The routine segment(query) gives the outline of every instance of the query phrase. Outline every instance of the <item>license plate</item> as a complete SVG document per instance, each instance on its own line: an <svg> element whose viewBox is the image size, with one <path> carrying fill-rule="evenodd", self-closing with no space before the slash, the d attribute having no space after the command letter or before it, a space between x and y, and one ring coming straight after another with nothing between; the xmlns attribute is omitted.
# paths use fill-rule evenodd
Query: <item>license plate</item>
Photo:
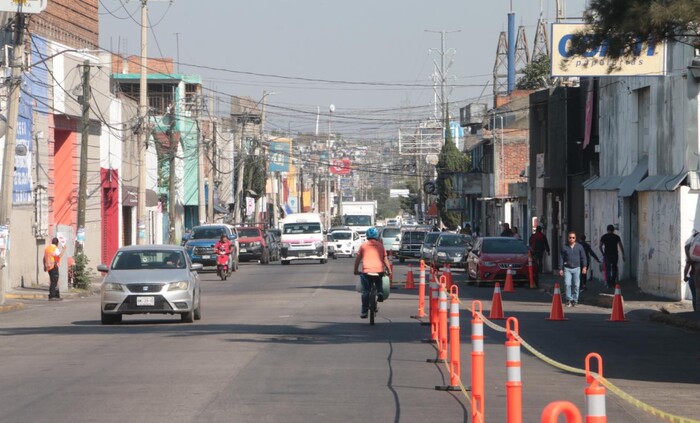
<svg viewBox="0 0 700 423"><path fill-rule="evenodd" d="M307 254L302 252L297 255L300 257L305 257L306 255Z"/></svg>
<svg viewBox="0 0 700 423"><path fill-rule="evenodd" d="M140 296L136 298L136 305L139 306L154 306L155 304L155 297L151 296Z"/></svg>
<svg viewBox="0 0 700 423"><path fill-rule="evenodd" d="M209 255L204 255L203 254L202 259L209 259L212 257Z"/></svg>
<svg viewBox="0 0 700 423"><path fill-rule="evenodd" d="M461 260L457 258L453 258L453 262L455 262L455 263L460 261Z"/></svg>
<svg viewBox="0 0 700 423"><path fill-rule="evenodd" d="M516 274L516 271L514 270L507 270L507 274L514 275Z"/></svg>
<svg viewBox="0 0 700 423"><path fill-rule="evenodd" d="M240 252L247 252L247 249L246 248L242 248L241 247Z"/></svg>

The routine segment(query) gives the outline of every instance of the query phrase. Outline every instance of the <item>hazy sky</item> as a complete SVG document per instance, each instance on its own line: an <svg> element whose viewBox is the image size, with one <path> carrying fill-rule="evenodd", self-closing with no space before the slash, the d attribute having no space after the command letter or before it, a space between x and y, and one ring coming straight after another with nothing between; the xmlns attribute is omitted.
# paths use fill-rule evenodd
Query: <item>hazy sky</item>
<svg viewBox="0 0 700 423"><path fill-rule="evenodd" d="M446 46L448 73L450 112L458 116L458 108L478 100L492 105L492 79L499 33L507 29L507 14L511 6L516 15L516 27L525 25L531 53L539 11L550 22L555 20L555 0L356 0L352 1L310 0L148 0L150 23L148 53L149 57L171 57L180 63L176 68L182 74L201 74L206 94L220 96L218 108L222 113L229 109L224 101L229 95L248 96L260 101L264 90L276 93L267 97L267 129L313 132L316 126L316 110L321 109L320 132L328 130L330 104L336 105L331 120L332 130L353 137L395 137L399 127L409 127L433 114L433 90L431 78L436 63L440 64L441 34L428 31L447 31ZM140 46L140 0L100 0L100 47L129 55L138 54ZM580 16L587 0L563 0L566 17Z"/></svg>

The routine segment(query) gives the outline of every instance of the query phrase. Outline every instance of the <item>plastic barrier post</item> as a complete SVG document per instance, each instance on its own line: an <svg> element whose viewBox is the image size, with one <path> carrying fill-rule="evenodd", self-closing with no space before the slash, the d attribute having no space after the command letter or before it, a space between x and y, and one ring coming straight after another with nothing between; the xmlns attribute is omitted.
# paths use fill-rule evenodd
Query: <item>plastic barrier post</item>
<svg viewBox="0 0 700 423"><path fill-rule="evenodd" d="M537 286L535 282L534 273L533 262L531 253L528 253L528 272L529 284L529 288L533 289L537 288Z"/></svg>
<svg viewBox="0 0 700 423"><path fill-rule="evenodd" d="M506 423L522 423L522 388L521 369L520 346L520 341L517 340L515 335L518 335L518 320L514 317L509 317L506 322L506 332L507 340L505 344L507 361L506 362L507 371L506 392Z"/></svg>
<svg viewBox="0 0 700 423"><path fill-rule="evenodd" d="M580 412L576 406L572 403L567 401L557 401L549 404L543 411L541 418L541 423L555 423L559 422L559 417L562 413L564 415L567 423L582 423L582 418Z"/></svg>
<svg viewBox="0 0 700 423"><path fill-rule="evenodd" d="M480 316L482 312L482 305L480 301L476 300L472 302L472 336L471 334L472 345L472 422L476 422L479 414L483 420L485 406L484 389L484 360L485 356L484 349L483 321Z"/></svg>
<svg viewBox="0 0 700 423"><path fill-rule="evenodd" d="M415 289L415 284L412 266L412 263L407 266L409 267L406 279L405 286L403 286L407 289Z"/></svg>
<svg viewBox="0 0 700 423"><path fill-rule="evenodd" d="M447 287L448 290L450 290L453 285L453 281L451 269L451 265L447 263L446 267Z"/></svg>
<svg viewBox="0 0 700 423"><path fill-rule="evenodd" d="M605 394L606 392L605 388L599 384L598 380L594 378L590 371L590 360L595 357L598 361L598 374L603 378L603 372L602 357L596 353L589 353L586 357L585 361L586 381L590 385L584 389L586 401L586 423L607 423Z"/></svg>
<svg viewBox="0 0 700 423"><path fill-rule="evenodd" d="M439 285L438 296L437 334L437 338L438 354L436 359L427 359L428 362L441 363L445 363L447 359L447 297L446 280L445 276L441 276Z"/></svg>
<svg viewBox="0 0 700 423"><path fill-rule="evenodd" d="M459 306L458 287L454 285L450 288L450 292L449 329L449 350L450 372L450 384L447 386L436 386L435 390L456 391L461 390L460 385L461 374L460 339Z"/></svg>
<svg viewBox="0 0 700 423"><path fill-rule="evenodd" d="M411 317L421 319L425 316L425 264L423 260L421 260L420 263L419 284L418 289L419 289L418 296L418 312L416 316Z"/></svg>
<svg viewBox="0 0 700 423"><path fill-rule="evenodd" d="M437 329L438 307L438 301L439 289L437 280L432 279L429 286L429 293L430 297L429 302L429 323L425 323L430 325L431 329L431 337L427 340L423 340L423 342L432 343L437 343Z"/></svg>

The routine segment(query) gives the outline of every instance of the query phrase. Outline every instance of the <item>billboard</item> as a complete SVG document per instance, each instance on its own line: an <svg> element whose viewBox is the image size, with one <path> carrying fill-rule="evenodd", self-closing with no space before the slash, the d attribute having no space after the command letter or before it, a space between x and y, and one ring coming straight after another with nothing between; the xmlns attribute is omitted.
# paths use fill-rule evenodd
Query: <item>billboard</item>
<svg viewBox="0 0 700 423"><path fill-rule="evenodd" d="M341 159L335 159L331 160L330 167L330 173L334 175L348 175L351 171L351 162L349 158L345 158Z"/></svg>
<svg viewBox="0 0 700 423"><path fill-rule="evenodd" d="M663 76L666 72L666 44L651 44L641 41L636 45L634 57L613 59L607 56L607 47L605 43L597 48L583 55L574 55L569 52L571 38L575 33L583 31L587 28L587 24L552 24L551 77L584 77L607 76Z"/></svg>
<svg viewBox="0 0 700 423"><path fill-rule="evenodd" d="M45 10L48 4L48 0L0 0L0 12L18 12L34 14L39 13Z"/></svg>
<svg viewBox="0 0 700 423"><path fill-rule="evenodd" d="M270 142L269 151L269 172L289 172L292 143L292 139L282 138L277 138Z"/></svg>

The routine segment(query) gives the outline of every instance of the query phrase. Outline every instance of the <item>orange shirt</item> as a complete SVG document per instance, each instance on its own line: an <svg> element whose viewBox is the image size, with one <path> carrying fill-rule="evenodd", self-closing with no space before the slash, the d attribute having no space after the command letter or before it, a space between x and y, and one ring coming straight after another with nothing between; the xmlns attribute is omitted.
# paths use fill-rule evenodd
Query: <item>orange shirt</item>
<svg viewBox="0 0 700 423"><path fill-rule="evenodd" d="M384 259L386 253L382 243L373 239L371 239L364 242L359 249L358 255L361 259L363 268L362 272L367 273L381 273L385 272Z"/></svg>
<svg viewBox="0 0 700 423"><path fill-rule="evenodd" d="M47 272L55 267L53 266L60 266L60 262L61 256L59 249L55 244L50 244L45 248L44 261Z"/></svg>

